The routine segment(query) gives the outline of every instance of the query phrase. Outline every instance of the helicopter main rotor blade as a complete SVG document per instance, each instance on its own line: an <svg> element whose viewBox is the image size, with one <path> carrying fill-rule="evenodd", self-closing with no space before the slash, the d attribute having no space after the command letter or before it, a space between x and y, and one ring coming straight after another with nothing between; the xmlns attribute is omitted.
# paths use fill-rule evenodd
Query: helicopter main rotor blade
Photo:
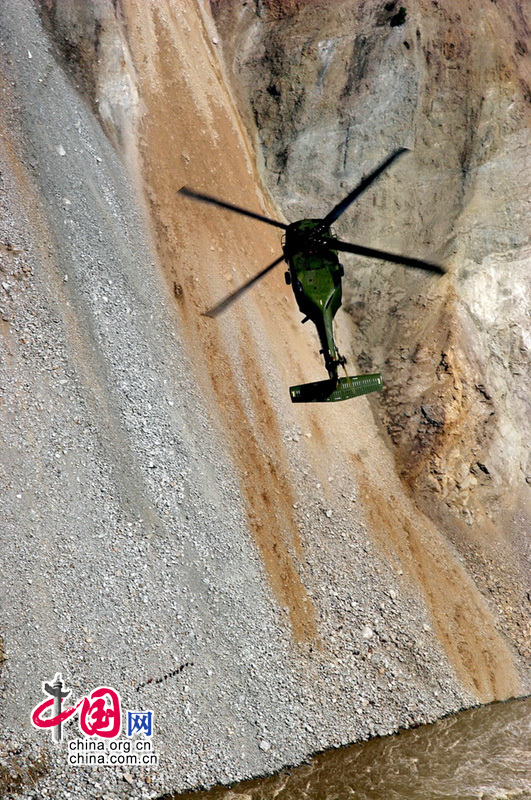
<svg viewBox="0 0 531 800"><path fill-rule="evenodd" d="M446 270L440 265L430 262L384 251L344 242L336 239L327 239L326 244L332 249L378 259L385 260L405 266L445 274Z"/></svg>
<svg viewBox="0 0 531 800"><path fill-rule="evenodd" d="M190 198L218 206L223 208L283 229L287 228L286 224L248 210L244 208L228 203L211 196L198 193L186 187L182 187L178 192Z"/></svg>
<svg viewBox="0 0 531 800"><path fill-rule="evenodd" d="M283 254L251 279L228 296L218 304L207 311L206 311L204 315L213 318L224 311L236 300L257 282L275 267L283 261L285 257Z"/></svg>
<svg viewBox="0 0 531 800"><path fill-rule="evenodd" d="M328 227L334 223L346 210L380 175L384 171L397 159L406 152L410 151L406 148L400 148L391 155L372 172L360 182L360 184L353 190L337 205L332 210L323 220L323 226Z"/></svg>

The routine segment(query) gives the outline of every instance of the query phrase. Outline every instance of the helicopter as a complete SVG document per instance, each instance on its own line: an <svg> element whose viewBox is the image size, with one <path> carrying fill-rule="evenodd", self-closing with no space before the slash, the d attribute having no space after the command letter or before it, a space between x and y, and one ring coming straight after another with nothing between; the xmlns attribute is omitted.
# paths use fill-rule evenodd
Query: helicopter
<svg viewBox="0 0 531 800"><path fill-rule="evenodd" d="M189 198L214 205L283 229L282 254L247 282L205 313L210 317L214 317L226 310L234 301L284 260L289 266L285 274L286 283L291 286L299 309L304 316L302 323L311 321L315 324L329 378L325 380L290 387L291 402L334 402L348 399L382 389L383 383L381 373L349 377L346 368L346 359L338 352L333 333L333 320L342 303L342 281L344 270L337 253L345 252L395 263L404 266L444 274L444 268L434 263L342 241L335 236L332 225L365 190L408 149L400 148L394 152L367 176L323 218L309 218L287 224L205 194L198 193L187 187L182 187L178 192ZM345 377L338 377L339 366L345 370Z"/></svg>

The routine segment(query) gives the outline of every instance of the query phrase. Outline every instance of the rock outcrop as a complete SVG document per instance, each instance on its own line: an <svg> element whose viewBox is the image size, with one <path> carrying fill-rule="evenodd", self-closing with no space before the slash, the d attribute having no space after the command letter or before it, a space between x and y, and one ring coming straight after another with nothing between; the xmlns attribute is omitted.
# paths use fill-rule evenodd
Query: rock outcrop
<svg viewBox="0 0 531 800"><path fill-rule="evenodd" d="M530 280L531 71L528 48L531 17L521 4L509 2L440 3L436 2L266 2L238 7L222 1L211 3L223 39L226 59L262 159L264 180L289 219L322 214L389 153L403 145L413 150L357 202L338 224L344 239L442 262L449 271L443 280L344 255L347 266L347 307L354 325L350 340L353 356L363 370L382 370L387 385L379 403L370 403L380 424L391 441L400 474L428 515L444 528L488 593L496 596L522 652L530 653L527 588L530 579L525 534L529 530L530 340L529 314Z"/></svg>

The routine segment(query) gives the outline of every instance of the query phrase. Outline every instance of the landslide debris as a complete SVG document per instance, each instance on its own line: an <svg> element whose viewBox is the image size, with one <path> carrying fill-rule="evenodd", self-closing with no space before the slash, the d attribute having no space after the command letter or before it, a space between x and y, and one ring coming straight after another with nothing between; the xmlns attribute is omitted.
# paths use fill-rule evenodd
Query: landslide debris
<svg viewBox="0 0 531 800"><path fill-rule="evenodd" d="M402 481L420 505L456 546L488 598L495 600L520 650L529 650L528 609L524 590L531 578L526 538L531 528L529 508L531 409L530 332L531 128L531 69L526 45L531 29L530 11L517 2L441 3L418 0L409 3L318 0L314 2L248 4L241 10L226 2L211 3L222 38L226 62L261 157L263 178L288 219L321 214L392 150L403 145L413 150L358 201L339 222L341 236L351 241L439 261L450 270L443 279L346 256L345 305L351 319L350 352L363 372L382 371L386 390L370 403L381 429L391 445ZM503 586L511 601L501 600L497 586Z"/></svg>

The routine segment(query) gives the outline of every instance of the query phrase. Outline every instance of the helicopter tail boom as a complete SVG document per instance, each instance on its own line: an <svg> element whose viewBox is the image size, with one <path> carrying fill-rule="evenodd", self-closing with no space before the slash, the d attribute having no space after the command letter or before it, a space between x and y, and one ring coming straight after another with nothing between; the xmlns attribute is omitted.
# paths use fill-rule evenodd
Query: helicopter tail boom
<svg viewBox="0 0 531 800"><path fill-rule="evenodd" d="M381 373L375 374L341 378L337 381L327 380L290 387L290 394L292 402L296 403L317 402L335 402L345 400L373 392L381 390L383 385Z"/></svg>

